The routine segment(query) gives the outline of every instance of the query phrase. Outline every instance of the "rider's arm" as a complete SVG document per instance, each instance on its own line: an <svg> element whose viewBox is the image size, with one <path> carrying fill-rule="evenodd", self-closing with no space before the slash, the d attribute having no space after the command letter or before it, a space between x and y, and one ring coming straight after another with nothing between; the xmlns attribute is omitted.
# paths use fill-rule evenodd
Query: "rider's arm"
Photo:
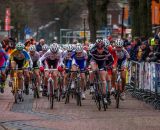
<svg viewBox="0 0 160 130"><path fill-rule="evenodd" d="M130 56L127 50L123 48L123 52L124 51L127 58L128 59L130 59Z"/></svg>
<svg viewBox="0 0 160 130"><path fill-rule="evenodd" d="M58 52L59 58L58 66L63 66L64 65L63 62L64 56L62 51L60 51Z"/></svg>
<svg viewBox="0 0 160 130"><path fill-rule="evenodd" d="M39 60L39 66L43 66L43 63L42 63L49 55L51 53L49 49L45 54L43 54L41 58Z"/></svg>
<svg viewBox="0 0 160 130"><path fill-rule="evenodd" d="M26 68L30 67L30 62L32 62L31 58L28 52L24 50L21 52L23 53L25 57L25 61L23 67Z"/></svg>

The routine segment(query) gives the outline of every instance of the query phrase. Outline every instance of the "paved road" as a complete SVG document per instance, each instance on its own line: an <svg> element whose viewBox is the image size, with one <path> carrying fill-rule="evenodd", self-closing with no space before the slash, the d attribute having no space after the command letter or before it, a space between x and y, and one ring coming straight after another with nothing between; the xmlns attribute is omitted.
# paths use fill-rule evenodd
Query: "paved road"
<svg viewBox="0 0 160 130"><path fill-rule="evenodd" d="M6 88L6 92L2 95L1 93L0 96L0 130L6 130L4 129L13 130L108 130L160 130L160 112L155 110L150 106L142 102L132 98L127 94L127 100L121 103L120 109L115 109L115 103L113 100L112 104L106 112L102 111L98 111L96 106L93 100L91 100L91 96L87 93L87 99L81 103L84 106L80 107L76 106L75 101L71 100L70 104L65 105L63 101L59 103L56 102L53 110L48 109L48 103L47 98L41 97L43 98L33 100L33 95L25 96L25 102L18 104L13 104L13 97L10 91L10 88Z"/></svg>

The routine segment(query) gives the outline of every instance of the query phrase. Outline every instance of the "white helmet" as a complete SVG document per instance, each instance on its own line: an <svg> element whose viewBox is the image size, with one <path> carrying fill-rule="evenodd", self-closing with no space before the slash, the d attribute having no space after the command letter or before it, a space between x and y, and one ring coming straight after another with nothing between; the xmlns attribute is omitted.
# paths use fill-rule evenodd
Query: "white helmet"
<svg viewBox="0 0 160 130"><path fill-rule="evenodd" d="M59 48L58 44L56 43L54 43L50 45L50 51L53 53L57 52Z"/></svg>
<svg viewBox="0 0 160 130"><path fill-rule="evenodd" d="M31 45L29 49L29 51L33 51L31 52L36 51L36 46L35 45Z"/></svg>
<svg viewBox="0 0 160 130"><path fill-rule="evenodd" d="M122 39L117 39L115 42L116 46L119 47L123 47L124 43Z"/></svg>
<svg viewBox="0 0 160 130"><path fill-rule="evenodd" d="M89 46L89 50L91 50L94 46L95 45L90 43Z"/></svg>
<svg viewBox="0 0 160 130"><path fill-rule="evenodd" d="M103 39L103 41L105 45L105 47L109 46L110 45L110 41L107 39Z"/></svg>
<svg viewBox="0 0 160 130"><path fill-rule="evenodd" d="M70 43L67 47L67 51L72 51L73 49L73 47Z"/></svg>
<svg viewBox="0 0 160 130"><path fill-rule="evenodd" d="M77 45L75 51L78 52L82 52L83 50L83 49L82 45Z"/></svg>
<svg viewBox="0 0 160 130"><path fill-rule="evenodd" d="M42 51L47 51L49 48L47 44L44 44L42 47Z"/></svg>

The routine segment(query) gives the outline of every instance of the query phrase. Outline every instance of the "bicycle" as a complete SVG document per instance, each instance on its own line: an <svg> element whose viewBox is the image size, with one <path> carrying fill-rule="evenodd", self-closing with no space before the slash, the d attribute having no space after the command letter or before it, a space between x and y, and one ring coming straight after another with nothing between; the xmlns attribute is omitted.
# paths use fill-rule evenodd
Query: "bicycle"
<svg viewBox="0 0 160 130"><path fill-rule="evenodd" d="M54 86L54 81L52 77L52 75L53 71L57 71L57 69L52 69L54 67L50 67L52 68L50 69L43 69L49 71L49 75L48 84L48 88L47 86L48 90L47 91L49 92L47 92L49 103L50 109L53 109L54 99L55 99Z"/></svg>
<svg viewBox="0 0 160 130"><path fill-rule="evenodd" d="M65 104L69 103L71 93L73 98L73 89L71 87L72 79L71 78L71 74L72 72L68 69L66 69L66 73L67 71L68 73L67 79L68 77L67 81L68 81L66 89L65 98Z"/></svg>
<svg viewBox="0 0 160 130"><path fill-rule="evenodd" d="M19 72L23 72L23 68L18 68L18 66L16 66L16 69L10 69L14 71L13 83L12 81L10 84L12 88L12 92L14 97L15 103L19 103L18 102L19 99L19 102L23 102L24 101L23 92L23 86L22 89L19 89L18 82L18 74Z"/></svg>
<svg viewBox="0 0 160 130"><path fill-rule="evenodd" d="M39 98L39 90L38 90L38 83L37 82L36 74L34 72L32 73L32 78L31 78L31 81L32 81L32 89L34 93L33 93L34 95L33 94L34 98ZM38 69L38 67L36 67L32 69ZM33 70L34 71L34 70Z"/></svg>
<svg viewBox="0 0 160 130"><path fill-rule="evenodd" d="M77 71L69 71L69 75L68 73L69 76L69 81L67 85L66 95L65 104L69 103L70 94L72 94L72 99L74 94L75 95L76 101L78 106L81 106L82 105L81 100L82 100L81 97L81 93L80 82L81 78L80 75L80 71L79 70ZM72 79L70 77L71 77L71 73L74 73L75 75L74 82L75 80L75 88L73 89L72 90L71 85Z"/></svg>
<svg viewBox="0 0 160 130"><path fill-rule="evenodd" d="M95 102L98 109L100 111L102 107L103 107L103 108L105 112L108 107L108 104L105 103L103 97L103 89L101 80L99 74L99 70L95 70L94 72L93 70L94 76L93 84L94 90L94 96L93 94Z"/></svg>
<svg viewBox="0 0 160 130"><path fill-rule="evenodd" d="M118 69L116 70L117 72L116 84L114 85L116 85L115 88L116 89L115 96L116 104L116 108L119 108L119 104L121 92L122 84L121 72L125 70L122 69Z"/></svg>
<svg viewBox="0 0 160 130"><path fill-rule="evenodd" d="M62 95L63 83L64 77L62 72L59 72L58 80L58 84L57 95L57 101L60 102Z"/></svg>

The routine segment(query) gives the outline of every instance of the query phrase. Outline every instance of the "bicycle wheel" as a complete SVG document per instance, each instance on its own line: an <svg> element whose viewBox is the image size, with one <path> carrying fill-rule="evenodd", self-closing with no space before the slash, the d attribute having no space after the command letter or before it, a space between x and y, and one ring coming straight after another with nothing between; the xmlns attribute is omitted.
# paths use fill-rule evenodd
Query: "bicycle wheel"
<svg viewBox="0 0 160 130"><path fill-rule="evenodd" d="M116 108L119 108L120 94L120 90L118 89L116 92L116 96L115 94L116 98L115 96L116 100Z"/></svg>
<svg viewBox="0 0 160 130"><path fill-rule="evenodd" d="M108 107L108 106L104 101L102 97L102 101L104 110L105 112L106 110Z"/></svg>
<svg viewBox="0 0 160 130"><path fill-rule="evenodd" d="M19 95L18 97L18 92L16 92L18 91L14 92L14 95L15 103L19 103L18 102Z"/></svg>
<svg viewBox="0 0 160 130"><path fill-rule="evenodd" d="M75 89L76 88L75 94L76 92L76 97L77 105L79 106L83 105L81 103L81 96L80 85L79 81L80 83L80 81L79 80L75 83L76 85Z"/></svg>
<svg viewBox="0 0 160 130"><path fill-rule="evenodd" d="M79 106L83 105L81 103L81 94L79 93L77 93L76 98L78 107Z"/></svg>
<svg viewBox="0 0 160 130"><path fill-rule="evenodd" d="M68 91L67 90L66 94L65 98L66 96L65 100L65 104L69 103L69 99L70 95Z"/></svg>
<svg viewBox="0 0 160 130"><path fill-rule="evenodd" d="M53 87L52 81L50 81L49 84L50 84L48 89L50 89L49 98L49 103L50 109L53 109L54 100Z"/></svg>

